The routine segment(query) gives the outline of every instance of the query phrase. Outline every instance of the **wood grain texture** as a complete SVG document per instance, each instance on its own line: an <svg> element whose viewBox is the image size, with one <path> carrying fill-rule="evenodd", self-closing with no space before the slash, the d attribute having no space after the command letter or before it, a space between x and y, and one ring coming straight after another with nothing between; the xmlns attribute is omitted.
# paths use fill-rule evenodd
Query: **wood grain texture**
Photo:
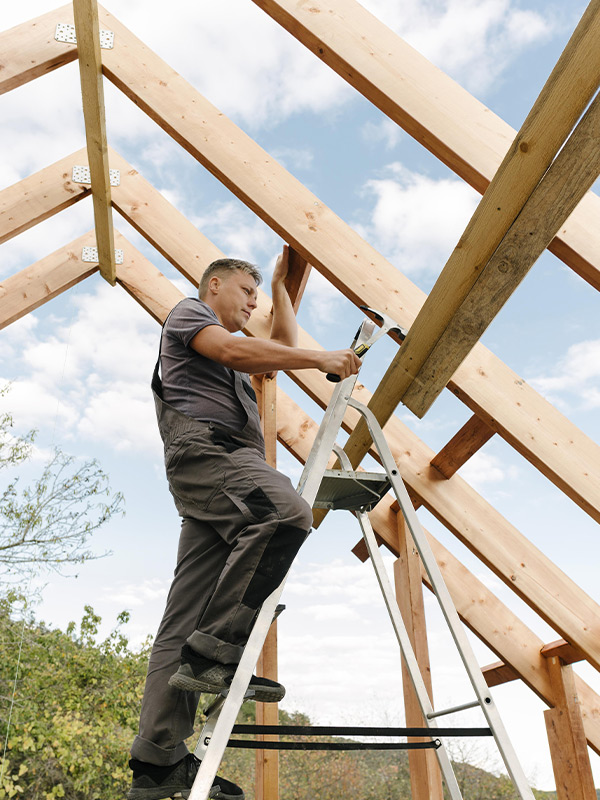
<svg viewBox="0 0 600 800"><path fill-rule="evenodd" d="M73 24L73 7L71 3L0 33L0 94L11 90L77 59L77 47L73 44L57 42L54 37L57 23Z"/></svg>
<svg viewBox="0 0 600 800"><path fill-rule="evenodd" d="M87 166L87 151L82 149L22 180L0 191L0 244L75 203L91 193L91 186L74 183L72 179L72 167L76 165Z"/></svg>
<svg viewBox="0 0 600 800"><path fill-rule="evenodd" d="M475 454L494 435L494 431L481 419L477 415L473 415L432 460L431 465L441 473L444 477L449 478Z"/></svg>
<svg viewBox="0 0 600 800"><path fill-rule="evenodd" d="M115 251L114 239L105 116L101 53L99 35L98 9L96 0L74 0L74 14L85 126L88 158L90 172L100 273L111 285L115 285L116 277Z"/></svg>
<svg viewBox="0 0 600 800"><path fill-rule="evenodd" d="M98 265L81 261L82 247L94 245L94 233L90 232L75 240L65 247L58 250L32 265L5 279L0 284L0 330L23 316L24 316L91 275L98 270Z"/></svg>

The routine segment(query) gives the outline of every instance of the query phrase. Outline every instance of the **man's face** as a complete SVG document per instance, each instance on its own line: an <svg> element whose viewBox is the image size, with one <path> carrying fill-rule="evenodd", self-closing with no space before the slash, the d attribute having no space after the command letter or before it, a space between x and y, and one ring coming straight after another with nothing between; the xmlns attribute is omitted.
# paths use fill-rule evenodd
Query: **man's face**
<svg viewBox="0 0 600 800"><path fill-rule="evenodd" d="M216 313L223 326L232 333L242 330L246 325L252 312L257 306L257 284L252 276L240 270L236 270L225 276L216 276L211 280L208 301Z"/></svg>

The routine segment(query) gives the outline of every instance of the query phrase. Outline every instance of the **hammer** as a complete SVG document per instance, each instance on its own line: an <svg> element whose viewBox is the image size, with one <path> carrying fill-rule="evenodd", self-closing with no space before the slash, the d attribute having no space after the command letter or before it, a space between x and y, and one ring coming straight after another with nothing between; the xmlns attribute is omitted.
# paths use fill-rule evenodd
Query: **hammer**
<svg viewBox="0 0 600 800"><path fill-rule="evenodd" d="M403 328L389 316L366 306L360 306L360 309L368 313L381 323L381 327L377 330L372 332L365 341L355 347L355 344L358 339L363 326L359 329L351 346L357 356L361 359L374 343L385 334L389 332L394 332L402 342L407 334L407 330ZM340 376L329 372L326 376L330 382L340 382Z"/></svg>

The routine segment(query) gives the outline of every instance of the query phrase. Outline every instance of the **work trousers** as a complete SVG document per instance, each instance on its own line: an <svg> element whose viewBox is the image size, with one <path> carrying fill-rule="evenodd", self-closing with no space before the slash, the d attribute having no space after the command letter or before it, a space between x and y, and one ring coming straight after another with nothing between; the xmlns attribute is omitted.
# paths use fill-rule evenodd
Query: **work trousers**
<svg viewBox="0 0 600 800"><path fill-rule="evenodd" d="M194 431L174 440L167 448L165 459L170 489L183 520L174 579L170 589L163 618L151 652L141 713L139 734L134 741L131 752L133 758L160 765L174 764L188 753L183 740L192 735L199 694L169 687L168 680L180 664L181 647L187 642L198 654L226 664L238 664L260 605L283 580L312 523L312 512L308 504L297 494L288 478L266 464L260 452L252 447L244 446L211 423L196 423Z"/></svg>

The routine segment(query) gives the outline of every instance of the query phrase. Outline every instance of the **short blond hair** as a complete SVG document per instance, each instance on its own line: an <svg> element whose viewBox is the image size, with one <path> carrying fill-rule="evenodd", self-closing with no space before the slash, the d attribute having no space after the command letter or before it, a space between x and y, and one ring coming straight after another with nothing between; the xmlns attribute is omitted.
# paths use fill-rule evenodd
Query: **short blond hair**
<svg viewBox="0 0 600 800"><path fill-rule="evenodd" d="M235 271L242 271L252 276L258 287L262 282L262 275L259 269L254 265L248 262L238 259L224 258L212 262L206 269L202 276L198 290L198 297L203 300L207 293L210 280L215 275L219 277L226 276Z"/></svg>

